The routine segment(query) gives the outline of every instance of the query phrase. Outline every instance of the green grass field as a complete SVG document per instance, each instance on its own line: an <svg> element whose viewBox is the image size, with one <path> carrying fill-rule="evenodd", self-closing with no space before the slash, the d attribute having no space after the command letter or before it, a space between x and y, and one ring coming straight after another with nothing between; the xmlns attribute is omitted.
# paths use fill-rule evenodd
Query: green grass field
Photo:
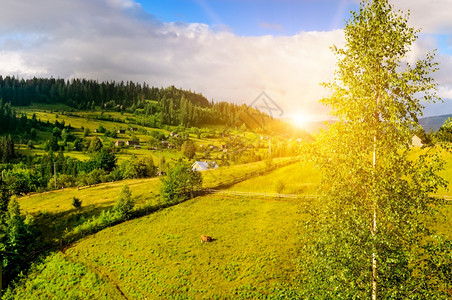
<svg viewBox="0 0 452 300"><path fill-rule="evenodd" d="M293 288L296 283L296 255L299 247L297 229L299 202L294 200L279 201L275 200L247 199L213 196L204 196L158 212L152 215L129 221L97 233L76 243L65 252L66 260L56 260L60 265L73 264L80 268L80 264L91 270L105 283L103 291L108 299L123 299L116 292L112 292L115 286L129 299L230 299L276 297L284 290ZM59 277L61 272L65 272L63 267L52 266L53 276L37 272L31 273L26 287L19 288L16 292L16 299L35 298L39 295L73 294L80 285L80 279L73 279L73 286L48 280L46 285L41 283L48 278ZM215 238L214 243L200 244L200 237L203 233Z"/></svg>
<svg viewBox="0 0 452 300"><path fill-rule="evenodd" d="M226 184L231 182L237 179L249 176L251 174L256 174L260 173L263 174L268 171L268 164L264 161L258 161L258 162L220 167L216 169L209 170L203 171L203 186L208 188L212 188ZM283 164L289 161L295 161L295 158L287 157L285 158L276 158L272 160L272 164Z"/></svg>
<svg viewBox="0 0 452 300"><path fill-rule="evenodd" d="M73 196L79 198L82 202L83 207L88 207L92 206L101 207L111 207L117 199L122 188L126 183L132 191L132 195L135 200L137 205L143 204L153 198L155 194L159 194L160 182L160 178L146 178L148 179L126 180L110 183L104 183L89 187L73 188L66 188L63 190L58 190L22 197L18 199L21 208L24 212L32 214L40 212L57 213L73 210L72 203Z"/></svg>
<svg viewBox="0 0 452 300"><path fill-rule="evenodd" d="M270 193L278 193L278 187L283 183L285 188L282 188L281 193L288 194L307 194L311 195L316 193L316 188L320 178L318 173L313 169L312 164L307 163L298 162L294 164L280 168L268 174L250 179L236 184L228 189L232 191Z"/></svg>

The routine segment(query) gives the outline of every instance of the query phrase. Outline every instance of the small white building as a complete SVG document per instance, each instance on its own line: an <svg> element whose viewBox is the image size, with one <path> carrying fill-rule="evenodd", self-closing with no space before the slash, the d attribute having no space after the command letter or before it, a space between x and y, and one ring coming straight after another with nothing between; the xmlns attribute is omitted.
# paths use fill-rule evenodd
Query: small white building
<svg viewBox="0 0 452 300"><path fill-rule="evenodd" d="M197 161L192 164L192 170L201 171L209 170L210 169L215 169L219 167L215 161L209 161L211 162L205 161Z"/></svg>
<svg viewBox="0 0 452 300"><path fill-rule="evenodd" d="M415 147L422 147L423 145L422 140L416 135L415 134L412 138L412 146Z"/></svg>

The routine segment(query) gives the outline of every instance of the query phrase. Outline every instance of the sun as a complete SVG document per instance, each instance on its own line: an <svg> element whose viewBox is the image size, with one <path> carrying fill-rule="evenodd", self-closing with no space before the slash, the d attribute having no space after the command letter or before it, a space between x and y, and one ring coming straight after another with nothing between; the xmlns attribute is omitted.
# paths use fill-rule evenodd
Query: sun
<svg viewBox="0 0 452 300"><path fill-rule="evenodd" d="M302 128L306 127L307 123L309 122L309 118L304 113L300 112L296 113L291 116L292 124L296 126L297 127Z"/></svg>

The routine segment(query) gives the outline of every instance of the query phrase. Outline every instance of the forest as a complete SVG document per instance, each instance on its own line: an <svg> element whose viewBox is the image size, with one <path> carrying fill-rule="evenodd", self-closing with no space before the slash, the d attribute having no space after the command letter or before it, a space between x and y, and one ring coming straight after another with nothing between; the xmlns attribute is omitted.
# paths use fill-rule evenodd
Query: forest
<svg viewBox="0 0 452 300"><path fill-rule="evenodd" d="M59 103L64 104L76 110L83 110L99 108L103 111L125 111L145 116L147 120L145 125L158 128L164 125L182 125L187 127L209 125L241 126L245 123L247 128L254 129L263 127L267 130L283 132L287 126L268 115L246 105L239 105L227 102L210 102L201 94L176 88L172 86L165 88L150 87L147 83L140 84L129 81L125 82L106 81L102 82L84 79L73 79L69 80L50 78L43 78L21 79L13 77L0 75L0 99L12 106L27 106L33 103L55 104Z"/></svg>

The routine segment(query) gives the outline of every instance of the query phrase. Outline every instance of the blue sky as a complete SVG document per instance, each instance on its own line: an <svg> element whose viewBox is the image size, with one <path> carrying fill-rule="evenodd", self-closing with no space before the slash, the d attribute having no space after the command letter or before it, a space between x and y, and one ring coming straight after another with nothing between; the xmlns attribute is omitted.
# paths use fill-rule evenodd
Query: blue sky
<svg viewBox="0 0 452 300"><path fill-rule="evenodd" d="M348 16L349 11L359 7L357 3L349 0L306 0L302 1L290 0L268 1L246 0L239 1L235 0L200 0L196 1L182 0L167 0L163 1L138 1L148 13L155 15L160 20L168 22L204 23L214 27L227 27L235 34L241 36L278 35L293 35L303 31L322 31L342 28L344 19Z"/></svg>
<svg viewBox="0 0 452 300"><path fill-rule="evenodd" d="M285 118L303 114L311 120L327 119L328 110L317 101L329 93L319 84L333 79L336 59L329 48L334 45L341 47L344 42L343 27L350 11L359 8L359 0L152 0L16 0L3 2L0 12L0 74L28 78L33 76L69 78L80 77L99 80L130 80L160 87L172 85L201 93L211 100L250 104L264 91L280 108ZM438 94L445 100L443 104L427 105L425 116L452 114L452 15L452 0L390 0L395 8L411 12L409 25L423 30L407 59L412 62L423 57L431 50L438 49L436 59L441 70L434 75L438 86Z"/></svg>

